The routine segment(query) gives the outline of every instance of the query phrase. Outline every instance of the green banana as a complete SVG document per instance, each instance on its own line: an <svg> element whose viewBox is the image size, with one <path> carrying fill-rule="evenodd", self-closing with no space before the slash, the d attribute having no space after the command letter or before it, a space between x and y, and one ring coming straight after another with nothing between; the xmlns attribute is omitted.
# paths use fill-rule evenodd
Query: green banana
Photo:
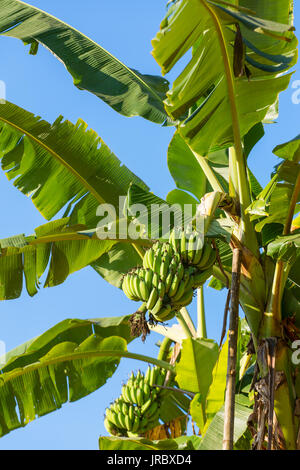
<svg viewBox="0 0 300 470"><path fill-rule="evenodd" d="M129 413L129 409L128 405L124 402L122 403L121 412L124 414L122 415L127 415Z"/></svg>
<svg viewBox="0 0 300 470"><path fill-rule="evenodd" d="M152 282L152 286L157 288L159 283L159 275L155 272L153 272Z"/></svg>
<svg viewBox="0 0 300 470"><path fill-rule="evenodd" d="M153 267L153 271L160 275L160 269L162 261L162 254L160 249L156 254L155 258L154 259Z"/></svg>
<svg viewBox="0 0 300 470"><path fill-rule="evenodd" d="M138 430L140 426L140 418L136 415L134 418L134 420L131 431L132 433L136 433Z"/></svg>
<svg viewBox="0 0 300 470"><path fill-rule="evenodd" d="M125 426L128 431L131 431L133 427L133 422L129 417L129 415L125 415L125 420L124 418L125 424Z"/></svg>
<svg viewBox="0 0 300 470"><path fill-rule="evenodd" d="M165 286L166 294L168 293L173 279L173 273L169 272L166 278L165 282Z"/></svg>
<svg viewBox="0 0 300 470"><path fill-rule="evenodd" d="M158 407L158 403L156 400L154 403L153 401L151 405L148 409L146 415L146 419L147 419L153 415L156 411Z"/></svg>
<svg viewBox="0 0 300 470"><path fill-rule="evenodd" d="M133 422L134 418L134 407L131 405L129 405L128 415L131 421Z"/></svg>
<svg viewBox="0 0 300 470"><path fill-rule="evenodd" d="M128 393L128 385L124 385L122 388L122 396L125 402L129 403L131 401Z"/></svg>
<svg viewBox="0 0 300 470"><path fill-rule="evenodd" d="M212 267L215 262L217 257L217 253L216 250L212 249L209 257L205 265L201 267L201 270L206 270Z"/></svg>
<svg viewBox="0 0 300 470"><path fill-rule="evenodd" d="M158 292L156 288L154 287L151 292L147 303L147 309L150 310L154 307L158 299Z"/></svg>
<svg viewBox="0 0 300 470"><path fill-rule="evenodd" d="M188 242L187 258L189 263L192 263L195 255L196 248L196 244L197 240L195 234L191 234L189 237Z"/></svg>
<svg viewBox="0 0 300 470"><path fill-rule="evenodd" d="M203 285L206 281L212 274L212 270L211 268L204 271L200 271L195 273L193 276L193 288L197 288Z"/></svg>
<svg viewBox="0 0 300 470"><path fill-rule="evenodd" d="M151 397L150 399L149 399L145 402L141 408L141 412L143 416L150 407L153 401Z"/></svg>
<svg viewBox="0 0 300 470"><path fill-rule="evenodd" d="M130 276L128 275L126 275L123 280L122 287L123 290L126 296L131 300L136 300L135 296L131 289L130 282Z"/></svg>
<svg viewBox="0 0 300 470"><path fill-rule="evenodd" d="M169 297L174 297L177 292L179 284L181 281L177 271L173 277L173 278L168 294Z"/></svg>
<svg viewBox="0 0 300 470"><path fill-rule="evenodd" d="M147 301L149 297L149 290L146 284L145 280L140 278L139 281L139 288L141 296L140 299L144 301Z"/></svg>
<svg viewBox="0 0 300 470"><path fill-rule="evenodd" d="M183 295L185 291L185 282L186 281L182 280L179 285L177 291L175 295L172 299L172 303L176 303Z"/></svg>
<svg viewBox="0 0 300 470"><path fill-rule="evenodd" d="M151 388L155 382L156 383L155 381L158 373L158 369L157 367L153 367L151 370L150 377L150 379L149 384Z"/></svg>
<svg viewBox="0 0 300 470"><path fill-rule="evenodd" d="M167 304L166 306L161 309L158 316L157 317L159 316L159 321L163 322L167 318L168 318L172 310L172 308L171 304Z"/></svg>
<svg viewBox="0 0 300 470"><path fill-rule="evenodd" d="M158 294L161 299L163 299L163 296L164 298L166 288L165 287L165 283L161 281L159 281L158 288Z"/></svg>
<svg viewBox="0 0 300 470"><path fill-rule="evenodd" d="M121 426L120 427L124 429L126 429L125 417L122 413L121 410L117 415L118 420Z"/></svg>
<svg viewBox="0 0 300 470"><path fill-rule="evenodd" d="M175 252L179 252L179 245L178 234L176 229L173 229L170 234L169 238L169 242Z"/></svg>
<svg viewBox="0 0 300 470"><path fill-rule="evenodd" d="M180 242L180 248L181 260L182 258L183 262L187 262L188 261L187 252L187 244L186 235L184 231L182 231Z"/></svg>
<svg viewBox="0 0 300 470"><path fill-rule="evenodd" d="M143 387L144 401L147 401L149 399L151 391L149 386L147 382L145 380Z"/></svg>
<svg viewBox="0 0 300 470"><path fill-rule="evenodd" d="M152 309L149 309L150 311L154 316L158 314L161 309L163 305L163 301L159 296L157 300L157 301Z"/></svg>
<svg viewBox="0 0 300 470"><path fill-rule="evenodd" d="M191 303L191 302L193 298L193 291L191 288L189 291L185 292L181 298L174 304L174 307L178 307L176 308L178 309Z"/></svg>
<svg viewBox="0 0 300 470"><path fill-rule="evenodd" d="M197 265L197 267L199 270L203 270L203 266L204 268L210 256L212 249L212 247L210 243L209 242L205 242L202 252L202 255L200 261Z"/></svg>
<svg viewBox="0 0 300 470"><path fill-rule="evenodd" d="M138 388L136 394L137 400L137 404L138 406L142 406L143 402L143 390L140 388Z"/></svg>
<svg viewBox="0 0 300 470"><path fill-rule="evenodd" d="M116 429L116 428L111 421L108 420L107 417L104 420L104 426L107 431L112 435L116 435L117 434Z"/></svg>
<svg viewBox="0 0 300 470"><path fill-rule="evenodd" d="M152 286L153 271L151 269L147 268L145 271L145 282L147 286L147 287L149 290L149 292Z"/></svg>
<svg viewBox="0 0 300 470"><path fill-rule="evenodd" d="M152 370L150 366L148 366L145 376L145 384L146 382L149 386L150 374L151 376L151 370Z"/></svg>
<svg viewBox="0 0 300 470"><path fill-rule="evenodd" d="M203 239L201 235L198 235L197 238L196 244L196 248L194 252L194 256L192 261L191 264L196 265L199 263L202 255L203 243Z"/></svg>
<svg viewBox="0 0 300 470"><path fill-rule="evenodd" d="M166 278L168 273L169 267L169 263L170 265L169 259L165 256L164 256L161 263L160 268L160 273L159 271L160 277L164 282Z"/></svg>

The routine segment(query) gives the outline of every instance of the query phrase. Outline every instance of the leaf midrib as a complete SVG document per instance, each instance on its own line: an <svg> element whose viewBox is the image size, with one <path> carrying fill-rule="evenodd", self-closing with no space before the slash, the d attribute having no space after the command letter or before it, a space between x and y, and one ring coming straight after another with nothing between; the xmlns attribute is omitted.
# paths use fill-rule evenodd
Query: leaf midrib
<svg viewBox="0 0 300 470"><path fill-rule="evenodd" d="M145 82L131 69L105 49L93 40L80 31L75 28L71 26L67 23L52 15L47 12L36 7L28 4L20 0L18 0L18 3L22 4L27 7L38 12L46 15L70 29L81 35L89 41L90 41L95 45L101 49L114 60L127 70L136 80L142 83L145 88L149 90L149 91L156 99L162 103L162 112L164 108L163 101L159 95ZM44 44L35 38L33 38L42 44Z"/></svg>
<svg viewBox="0 0 300 470"><path fill-rule="evenodd" d="M147 356L126 351L106 350L104 351L88 351L73 353L71 353L45 360L41 357L41 361L25 366L23 368L6 372L0 372L0 389L1 391L1 386L16 378L36 370L64 362L70 362L81 359L90 359L100 357L111 357L120 358L124 357L150 363L159 367L162 367L171 372L174 372L174 366L170 365L170 363Z"/></svg>
<svg viewBox="0 0 300 470"><path fill-rule="evenodd" d="M42 141L37 138L27 130L23 129L14 123L8 120L1 116L0 117L0 121L1 121L12 127L32 140L42 147L56 159L83 184L83 185L95 198L98 202L102 204L106 202L94 188L70 165L56 152L48 146Z"/></svg>

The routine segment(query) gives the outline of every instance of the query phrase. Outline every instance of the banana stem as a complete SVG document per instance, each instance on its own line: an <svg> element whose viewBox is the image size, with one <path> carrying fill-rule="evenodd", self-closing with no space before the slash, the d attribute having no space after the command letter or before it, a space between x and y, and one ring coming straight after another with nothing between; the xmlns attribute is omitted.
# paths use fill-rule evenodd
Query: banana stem
<svg viewBox="0 0 300 470"><path fill-rule="evenodd" d="M224 415L223 450L233 450L234 434L235 399L236 373L237 351L238 329L239 296L240 279L241 269L241 259L242 251L236 248L233 250L232 273L231 298L230 307L230 322L228 334L228 360L226 384Z"/></svg>
<svg viewBox="0 0 300 470"><path fill-rule="evenodd" d="M217 178L215 174L208 163L205 157L202 156L193 151L191 147L190 146L190 150L191 150L202 169L214 191L217 191L224 192L224 189Z"/></svg>
<svg viewBox="0 0 300 470"><path fill-rule="evenodd" d="M191 317L186 307L183 307L181 310L181 314L189 329L192 334L192 336L196 338L198 336L197 331L195 327Z"/></svg>
<svg viewBox="0 0 300 470"><path fill-rule="evenodd" d="M173 341L170 339L166 337L165 337L162 342L159 351L159 353L156 359L166 361L170 348L171 345Z"/></svg>
<svg viewBox="0 0 300 470"><path fill-rule="evenodd" d="M197 289L197 315L198 319L197 326L197 332L199 337L203 339L207 339L207 334L206 321L205 314L204 297L203 286L202 286Z"/></svg>
<svg viewBox="0 0 300 470"><path fill-rule="evenodd" d="M132 243L132 245L139 255L140 255L141 259L145 258L144 257L145 252L143 248L138 246L138 244L136 243Z"/></svg>
<svg viewBox="0 0 300 470"><path fill-rule="evenodd" d="M182 328L188 339L189 338L193 338L193 336L185 320L182 315L182 313L178 311L176 314L176 319L177 317L178 322Z"/></svg>

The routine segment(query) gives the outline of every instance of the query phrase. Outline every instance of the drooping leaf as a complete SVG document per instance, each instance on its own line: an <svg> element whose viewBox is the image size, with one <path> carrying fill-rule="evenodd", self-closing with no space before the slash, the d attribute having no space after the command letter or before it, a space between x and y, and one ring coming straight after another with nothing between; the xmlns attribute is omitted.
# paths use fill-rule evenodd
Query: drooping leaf
<svg viewBox="0 0 300 470"><path fill-rule="evenodd" d="M40 336L9 352L6 357L6 362L0 371L0 434L4 435L15 429L25 426L31 421L35 419L60 408L67 402L76 401L93 392L105 384L115 371L122 355L127 350L126 346L131 340L128 322L128 317L119 317L90 320L64 320Z"/></svg>
<svg viewBox="0 0 300 470"><path fill-rule="evenodd" d="M290 141L286 143L277 146L273 149L273 153L277 156L284 159L292 161L296 163L300 161L300 135Z"/></svg>
<svg viewBox="0 0 300 470"><path fill-rule="evenodd" d="M199 450L222 450L223 439L224 423L224 409L222 408L215 416L204 435L199 446ZM247 421L251 413L251 409L236 403L235 406L234 429L234 444L240 439L247 429Z"/></svg>
<svg viewBox="0 0 300 470"><path fill-rule="evenodd" d="M196 157L193 153L180 134L176 132L173 137L168 149L168 166L171 174L178 188L190 192L196 196L199 201L205 193L210 192L212 189L210 184L208 183L207 178ZM207 163L210 167L214 175L226 192L228 188L228 158L225 151L218 151L210 154L207 159Z"/></svg>
<svg viewBox="0 0 300 470"><path fill-rule="evenodd" d="M131 245L127 243L117 243L114 247L95 261L90 264L95 270L99 274L108 282L113 285L119 288L121 287L121 282L123 275L129 271L134 267L138 266L141 262L141 257Z"/></svg>
<svg viewBox="0 0 300 470"><path fill-rule="evenodd" d="M47 276L44 287L52 287L63 283L69 275L87 266L98 259L102 255L110 250L118 242L114 240L101 240L96 237L89 238L77 233L81 226L69 226L69 218L63 218L46 224L35 229L35 234L28 237L22 236L8 238L0 241L0 300L17 299L21 294L25 278L26 290L31 297L38 292L40 281L48 266Z"/></svg>
<svg viewBox="0 0 300 470"><path fill-rule="evenodd" d="M217 361L214 367L212 374L213 377L209 389L206 399L205 406L206 426L205 431L209 425L218 411L220 410L224 403L225 398L226 380L227 371L228 351L228 341L227 339L222 348Z"/></svg>
<svg viewBox="0 0 300 470"><path fill-rule="evenodd" d="M208 0L181 0L172 6L162 23L161 28L152 42L154 56L165 75L192 47L192 57L167 94L166 109L172 118L180 120L178 128L179 132L192 149L200 155L204 156L217 149L231 146L234 141L233 129L239 129L242 138L254 125L264 120L277 101L278 94L288 86L290 75L278 73L289 70L295 63L297 54L297 43L290 24L290 0L277 0L271 3L267 0L255 0L251 2L251 10L255 11L255 16ZM245 74L235 78L233 72L234 44L237 31L238 23L245 48L245 63L241 64L244 71L248 69L251 76L249 80ZM244 1L242 6L248 6L249 2Z"/></svg>
<svg viewBox="0 0 300 470"><path fill-rule="evenodd" d="M180 388L192 392L201 394L203 401L205 398L212 380L212 372L218 356L218 348L216 343L211 340L203 340L185 339L182 344L182 349L180 358L176 366L176 380Z"/></svg>
<svg viewBox="0 0 300 470"><path fill-rule="evenodd" d="M26 195L30 194L32 200L44 217L49 220L63 208L67 206L66 215L70 215L72 224L80 223L94 228L100 220L96 213L98 205L102 203L114 204L118 218L119 196L125 196L129 185L133 182L147 188L131 171L126 168L108 148L99 136L92 130L87 130L87 125L82 121L78 121L76 125L58 118L52 125L27 111L7 102L0 107L0 156L2 167L9 179L14 181L14 185Z"/></svg>
<svg viewBox="0 0 300 470"><path fill-rule="evenodd" d="M245 136L244 139L244 150L246 158L247 158L256 144L264 135L265 134L263 125L260 121L252 127Z"/></svg>
<svg viewBox="0 0 300 470"><path fill-rule="evenodd" d="M34 52L37 53L37 45L41 44L51 51L64 65L73 78L74 84L79 90L86 90L94 94L105 102L118 112L126 116L134 116L138 115L157 123L163 123L167 117L163 105L163 99L168 88L168 82L160 76L144 75L126 66L111 54L86 36L64 22L37 8L18 0L1 0L0 33L5 36L17 38L28 44L34 45ZM29 51L33 52L32 46Z"/></svg>
<svg viewBox="0 0 300 470"><path fill-rule="evenodd" d="M255 227L259 233L268 224L279 224L284 225L286 221L289 212L289 208L292 200L295 186L297 181L297 177L300 171L300 167L298 163L292 162L287 160L278 166L271 180L247 209L247 212L251 215L251 219L254 220L259 219ZM296 203L295 214L299 213L299 205ZM273 228L273 239L276 237L277 233ZM267 237L269 242L270 238Z"/></svg>
<svg viewBox="0 0 300 470"><path fill-rule="evenodd" d="M166 198L166 202L171 205L174 204L179 204L184 210L184 206L188 204L192 204L195 208L195 213L197 208L198 202L195 198L188 193L179 189L174 189L168 193ZM194 216L194 211L193 214Z"/></svg>
<svg viewBox="0 0 300 470"><path fill-rule="evenodd" d="M164 396L161 402L160 419L165 423L169 423L176 419L182 419L186 422L186 417L190 407L191 399L181 393L175 391L169 393Z"/></svg>
<svg viewBox="0 0 300 470"><path fill-rule="evenodd" d="M287 263L292 264L296 261L300 254L300 232L298 229L297 233L293 233L287 236L282 236L277 238L272 242L268 246L267 250L267 254L274 259L281 260Z"/></svg>

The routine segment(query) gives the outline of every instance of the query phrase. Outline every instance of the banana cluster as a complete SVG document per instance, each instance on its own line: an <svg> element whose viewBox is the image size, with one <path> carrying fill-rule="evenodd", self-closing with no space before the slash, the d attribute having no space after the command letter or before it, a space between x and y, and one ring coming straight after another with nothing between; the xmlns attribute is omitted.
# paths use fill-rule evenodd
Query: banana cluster
<svg viewBox="0 0 300 470"><path fill-rule="evenodd" d="M166 377L166 371L157 367L151 367L149 366L145 375L139 371L135 377L133 373L127 383L122 388L122 393L106 411L104 423L106 430L112 435L127 437L141 435L158 424L160 409L160 399L163 392L159 387L154 387L154 385L163 385Z"/></svg>
<svg viewBox="0 0 300 470"><path fill-rule="evenodd" d="M156 242L145 254L143 260L143 266L135 268L123 277L122 288L126 296L131 300L144 302L139 311L144 312L148 310L152 317L159 322L164 322L173 318L176 312L191 302L194 290L202 285L212 273L212 267L216 258L216 253L209 242L204 242L202 238L194 233L188 234L184 231L179 235L173 229L168 242Z"/></svg>

